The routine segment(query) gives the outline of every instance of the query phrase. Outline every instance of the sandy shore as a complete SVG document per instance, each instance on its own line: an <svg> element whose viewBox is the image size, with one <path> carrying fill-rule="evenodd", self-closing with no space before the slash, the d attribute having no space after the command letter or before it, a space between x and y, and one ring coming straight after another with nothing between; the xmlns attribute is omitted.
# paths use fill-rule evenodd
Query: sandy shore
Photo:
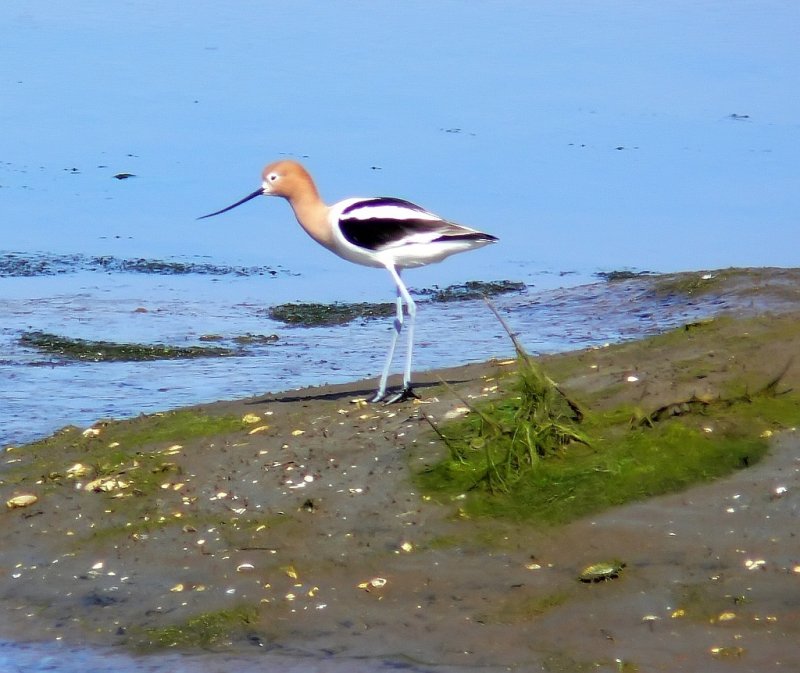
<svg viewBox="0 0 800 673"><path fill-rule="evenodd" d="M440 421L464 406L458 397L476 400L499 394L508 386L512 365L492 362L421 375L421 401L386 407L353 402L371 390L371 381L202 406L208 415L258 416L249 428L214 436L152 443L136 450L162 453L166 467L158 491L145 503L121 490L95 493L66 480L54 486L46 481L0 482L2 501L25 491L41 496L33 506L0 512L0 638L129 646L148 641L148 632L215 611L253 608L225 642L217 641L200 661L257 661L262 652L340 662L367 657L416 670L677 671L800 670L800 545L796 533L800 500L800 439L791 428L776 429L769 456L761 463L714 483L608 511L561 527L544 529L517 522L468 519L458 515L458 500L438 501L416 493L410 474L435 462L445 451L422 414ZM721 321L706 338L693 330L668 347L647 341L546 359L547 371L572 373L560 383L574 395L608 389L608 405L631 396L647 409L703 391L720 392L732 379L762 382L800 349L799 313L782 304L781 314ZM627 563L620 579L596 584L579 583L576 578L582 567L613 557ZM799 387L800 367L793 365L784 379L786 387ZM12 450L3 455L10 469L28 458ZM637 372L637 388L621 384L630 371ZM76 460L65 440L64 469ZM684 364L703 361L702 377Z"/></svg>

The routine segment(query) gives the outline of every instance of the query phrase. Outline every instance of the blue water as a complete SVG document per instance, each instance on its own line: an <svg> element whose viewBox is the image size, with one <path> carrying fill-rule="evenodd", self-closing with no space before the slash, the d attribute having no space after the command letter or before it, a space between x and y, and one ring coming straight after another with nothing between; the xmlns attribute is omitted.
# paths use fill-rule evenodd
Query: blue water
<svg viewBox="0 0 800 673"><path fill-rule="evenodd" d="M283 264L323 277L343 263L310 244L281 202L260 200L221 219L198 222L194 219L254 190L262 164L288 154L305 160L329 201L355 195L389 194L409 198L452 219L497 234L504 244L449 265L458 278L478 265L502 269L511 261L558 269L633 266L659 271L739 265L795 265L800 236L795 217L800 207L800 99L795 95L800 56L796 41L800 4L777 1L569 2L420 2L277 3L197 0L190 5L143 0L137 2L5 0L0 7L0 70L2 81L0 176L4 249L117 254L121 256L207 255L233 263ZM131 172L138 177L118 182L112 175Z"/></svg>
<svg viewBox="0 0 800 673"><path fill-rule="evenodd" d="M503 278L526 282L533 294L590 281L594 272L625 268L667 271L735 266L796 266L800 241L800 99L797 95L799 3L781 1L659 2L514 1L487 3L447 1L264 2L260 0L165 2L3 0L0 14L0 251L202 260L219 264L272 266L286 271L274 277L157 276L82 272L52 277L0 278L0 445L40 436L68 422L85 424L105 415L128 415L172 405L375 375L380 368L388 326L375 322L327 331L288 329L266 320L262 308L284 301L374 301L392 298L391 282L374 270L352 267L316 246L297 227L284 203L263 198L210 221L194 219L254 190L262 164L287 155L305 161L328 201L355 195L391 194L413 200L449 218L500 236L501 243L408 275L414 287ZM25 329L44 329L73 337L194 343L204 333L279 333L278 344L237 360L111 365L56 365L15 345ZM421 309L419 368L453 364L507 352L508 345L479 305ZM531 349L544 352L636 334L617 312L548 312L546 300L517 298L503 305ZM639 332L664 327L656 318Z"/></svg>

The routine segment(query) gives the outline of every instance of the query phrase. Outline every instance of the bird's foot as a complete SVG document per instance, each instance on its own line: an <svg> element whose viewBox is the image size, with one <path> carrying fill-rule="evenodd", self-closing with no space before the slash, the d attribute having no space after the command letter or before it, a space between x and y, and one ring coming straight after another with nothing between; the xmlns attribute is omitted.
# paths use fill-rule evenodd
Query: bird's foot
<svg viewBox="0 0 800 673"><path fill-rule="evenodd" d="M383 402L384 405L388 405L405 401L409 399L421 399L415 392L410 384L395 393L378 392L371 401L372 403Z"/></svg>

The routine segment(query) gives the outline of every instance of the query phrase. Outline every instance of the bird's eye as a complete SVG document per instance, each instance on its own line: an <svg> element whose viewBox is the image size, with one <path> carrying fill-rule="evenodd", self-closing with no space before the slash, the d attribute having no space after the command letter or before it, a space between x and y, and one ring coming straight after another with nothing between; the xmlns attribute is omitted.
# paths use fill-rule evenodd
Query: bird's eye
<svg viewBox="0 0 800 673"><path fill-rule="evenodd" d="M267 178L270 182L274 182L277 181L278 177L279 177L278 174L274 173L272 173L268 175Z"/></svg>

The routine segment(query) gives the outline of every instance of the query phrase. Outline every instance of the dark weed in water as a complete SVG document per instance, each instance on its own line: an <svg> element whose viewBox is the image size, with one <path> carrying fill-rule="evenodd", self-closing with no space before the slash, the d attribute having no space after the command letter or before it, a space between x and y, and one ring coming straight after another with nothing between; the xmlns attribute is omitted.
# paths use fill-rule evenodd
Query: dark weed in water
<svg viewBox="0 0 800 673"><path fill-rule="evenodd" d="M271 307L269 311L269 317L274 320L288 324L306 327L323 327L347 324L355 319L367 319L382 318L394 315L396 308L394 304L388 303L336 303L331 304L309 303L289 303Z"/></svg>
<svg viewBox="0 0 800 673"><path fill-rule="evenodd" d="M288 324L307 327L344 325L358 319L386 318L395 315L396 307L395 303L344 303L336 302L331 304L309 303L289 303L271 307L268 314L271 319ZM436 287L418 290L414 289L412 293L429 301L446 302L479 299L504 293L525 291L525 283L510 281L470 281L463 284L453 285L443 289Z"/></svg>
<svg viewBox="0 0 800 673"><path fill-rule="evenodd" d="M596 276L608 282L615 282L640 278L644 276L650 276L654 275L653 272L647 271L639 271L639 272L628 270L615 270L607 272L597 272Z"/></svg>
<svg viewBox="0 0 800 673"><path fill-rule="evenodd" d="M66 359L98 362L103 361L144 361L209 357L217 357L233 355L235 351L230 348L206 346L175 346L160 344L119 343L71 338L38 331L24 332L19 340L22 345Z"/></svg>
<svg viewBox="0 0 800 673"><path fill-rule="evenodd" d="M58 275L85 271L115 273L136 273L160 275L185 275L190 274L220 276L230 275L241 276L274 276L287 271L264 266L249 267L220 265L203 262L190 262L139 258L135 259L122 259L111 256L88 256L80 254L68 255L16 253L11 252L0 255L0 277L24 277Z"/></svg>
<svg viewBox="0 0 800 673"><path fill-rule="evenodd" d="M480 299L508 293L525 291L526 287L525 283L507 280L499 281L469 281L465 283L452 285L442 289L437 287L415 290L415 294L429 298L431 301L440 302L462 301Z"/></svg>
<svg viewBox="0 0 800 673"><path fill-rule="evenodd" d="M233 337L233 342L240 346L261 345L273 344L279 340L279 336L276 334L256 334L249 333Z"/></svg>

